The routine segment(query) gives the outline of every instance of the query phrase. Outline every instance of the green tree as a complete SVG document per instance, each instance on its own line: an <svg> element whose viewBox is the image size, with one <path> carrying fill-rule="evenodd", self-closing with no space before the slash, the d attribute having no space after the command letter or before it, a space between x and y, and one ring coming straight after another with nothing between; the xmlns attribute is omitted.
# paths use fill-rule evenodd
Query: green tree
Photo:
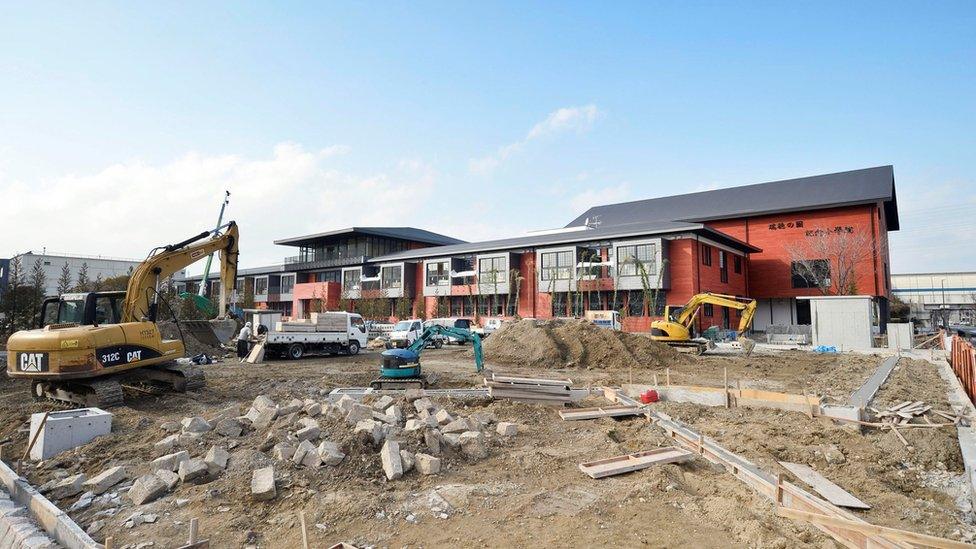
<svg viewBox="0 0 976 549"><path fill-rule="evenodd" d="M29 295L29 300L27 305L31 316L38 310L45 296L47 282L41 259L36 259L32 267L28 279L28 284L33 290Z"/></svg>
<svg viewBox="0 0 976 549"><path fill-rule="evenodd" d="M61 269L60 275L58 279L57 287L57 291L59 295L69 292L72 286L72 276L68 262L65 262Z"/></svg>
<svg viewBox="0 0 976 549"><path fill-rule="evenodd" d="M77 277L77 282L75 286L75 291L82 292L86 292L91 291L91 282L89 278L87 262L83 262L79 270Z"/></svg>

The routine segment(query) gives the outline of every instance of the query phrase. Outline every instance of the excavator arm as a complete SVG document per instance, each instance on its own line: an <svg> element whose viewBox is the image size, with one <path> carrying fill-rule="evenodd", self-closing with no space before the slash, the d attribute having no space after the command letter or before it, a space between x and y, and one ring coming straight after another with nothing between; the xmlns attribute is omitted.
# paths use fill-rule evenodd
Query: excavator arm
<svg viewBox="0 0 976 549"><path fill-rule="evenodd" d="M751 300L747 302L737 299L733 296L720 294L704 293L694 295L675 320L682 325L689 328L694 320L700 307L705 304L709 304L743 311L738 330L741 335L751 324L757 305L756 300Z"/></svg>
<svg viewBox="0 0 976 549"><path fill-rule="evenodd" d="M135 269L128 284L122 318L122 322L138 322L146 319L155 322L157 314L159 285L161 281L193 263L215 252L220 252L221 270L221 287L219 316L227 315L227 297L236 284L239 250L239 237L238 226L232 221L212 232L207 231L176 244L166 246L153 250L148 258Z"/></svg>
<svg viewBox="0 0 976 549"><path fill-rule="evenodd" d="M441 336L453 337L460 340L472 342L477 373L483 370L483 357L481 341L481 337L476 333L461 328L447 327L435 324L430 326L407 348L418 356L428 345L432 341L434 337Z"/></svg>

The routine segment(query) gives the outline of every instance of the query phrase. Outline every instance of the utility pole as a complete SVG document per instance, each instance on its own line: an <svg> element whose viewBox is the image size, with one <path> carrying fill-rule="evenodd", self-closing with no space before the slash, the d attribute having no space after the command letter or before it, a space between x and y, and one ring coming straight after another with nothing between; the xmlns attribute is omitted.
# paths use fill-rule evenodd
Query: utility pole
<svg viewBox="0 0 976 549"><path fill-rule="evenodd" d="M205 296L206 288L213 257L211 253L207 258L200 286L197 294L202 297ZM227 204L229 203L230 192L225 189L225 194L215 228L213 232L215 233L220 229ZM227 290L222 288L222 292Z"/></svg>

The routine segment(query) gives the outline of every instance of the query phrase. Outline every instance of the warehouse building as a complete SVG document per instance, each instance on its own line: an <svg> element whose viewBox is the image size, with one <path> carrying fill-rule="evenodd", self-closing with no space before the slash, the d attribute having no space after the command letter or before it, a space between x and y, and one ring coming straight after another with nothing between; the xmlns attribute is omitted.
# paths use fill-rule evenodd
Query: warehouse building
<svg viewBox="0 0 976 549"><path fill-rule="evenodd" d="M909 318L921 329L936 329L940 327L959 325L976 326L976 272L943 272L941 273L909 273L892 275L892 291L894 296L907 304L910 308Z"/></svg>
<svg viewBox="0 0 976 549"><path fill-rule="evenodd" d="M6 290L9 280L11 263L19 260L21 276L26 282L36 264L39 265L44 274L45 286L44 295L57 295L58 285L63 272L67 273L70 288L78 285L79 275L84 271L93 288L98 282L111 278L127 275L142 262L137 259L128 259L105 256L58 253L44 251L38 252L29 251L25 253L16 255L9 259L0 260L0 296Z"/></svg>
<svg viewBox="0 0 976 549"><path fill-rule="evenodd" d="M796 297L842 292L873 296L877 320L883 328L891 293L887 232L899 228L892 166L882 167L593 207L562 228L511 238L471 243L412 227L359 227L279 240L275 243L299 248L299 255L287 258L284 265L253 273L255 287L270 287L272 278L295 275L289 293L254 294L257 306L283 310L299 318L317 307L369 310L372 316L560 317L581 315L587 310L616 309L625 313L625 329L644 332L665 304L680 306L696 293L711 292L752 297L761 303L753 326L810 324L809 302ZM736 312L703 307L699 327L733 327L737 321ZM831 258L832 251L816 244L828 241L855 249L844 250L850 266ZM246 275L238 286L248 285Z"/></svg>

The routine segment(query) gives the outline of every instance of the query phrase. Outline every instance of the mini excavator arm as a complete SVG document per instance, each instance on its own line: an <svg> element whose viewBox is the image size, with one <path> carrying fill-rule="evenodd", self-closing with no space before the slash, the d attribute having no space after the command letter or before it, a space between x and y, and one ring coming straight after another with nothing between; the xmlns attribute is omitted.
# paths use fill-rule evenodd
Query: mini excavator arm
<svg viewBox="0 0 976 549"><path fill-rule="evenodd" d="M425 329L421 336L416 339L407 349L419 355L427 346L433 338L439 335L453 337L465 341L471 341L475 359L476 371L481 372L483 368L483 355L480 335L462 328L447 327L435 324L430 326Z"/></svg>
<svg viewBox="0 0 976 549"><path fill-rule="evenodd" d="M152 251L147 259L136 268L129 280L122 318L122 322L138 322L144 319L155 322L157 313L159 285L161 281L189 265L215 252L220 252L221 268L221 290L219 315L224 316L227 312L227 297L236 284L239 250L239 239L238 226L232 221L213 232L207 231L179 243L158 248Z"/></svg>

